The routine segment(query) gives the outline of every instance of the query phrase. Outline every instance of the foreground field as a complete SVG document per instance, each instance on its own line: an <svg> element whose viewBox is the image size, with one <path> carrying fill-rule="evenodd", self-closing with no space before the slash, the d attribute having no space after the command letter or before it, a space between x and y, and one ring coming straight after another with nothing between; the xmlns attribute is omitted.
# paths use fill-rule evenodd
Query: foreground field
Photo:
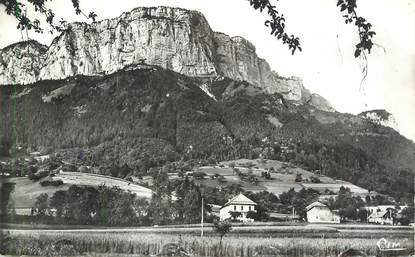
<svg viewBox="0 0 415 257"><path fill-rule="evenodd" d="M205 236L201 239L198 228L161 228L115 229L62 230L3 230L7 238L8 254L15 255L22 255L43 256L58 255L117 256L125 254L137 256L153 256L160 253L165 245L174 244L179 246L192 256L227 256L231 257L242 256L248 257L253 256L279 256L290 257L305 256L309 257L321 256L334 257L346 249L351 248L362 250L370 256L375 256L377 249L376 245L380 238L385 238L390 242L399 243L400 246L408 249L407 255L413 254L414 243L413 230L406 228L387 229L379 227L373 228L338 229L327 227L291 227L287 226L277 227L258 226L254 227L235 227L232 233L223 239L222 255L218 237L209 227L205 231ZM65 247L56 248L61 241L66 242ZM340 230L349 230L344 232Z"/></svg>

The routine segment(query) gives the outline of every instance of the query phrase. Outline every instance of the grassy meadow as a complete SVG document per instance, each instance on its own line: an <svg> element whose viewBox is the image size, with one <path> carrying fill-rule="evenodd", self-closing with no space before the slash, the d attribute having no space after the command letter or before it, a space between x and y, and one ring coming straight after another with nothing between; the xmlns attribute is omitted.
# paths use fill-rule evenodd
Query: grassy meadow
<svg viewBox="0 0 415 257"><path fill-rule="evenodd" d="M364 237L365 233L360 230L360 238L338 237L322 234L318 237L309 237L305 235L294 234L290 236L281 234L277 237L264 235L258 228L255 237L245 233L233 233L223 238L222 253L219 242L219 237L212 233L208 233L202 238L198 234L183 230L178 233L163 233L162 229L150 230L127 230L104 230L99 231L89 230L68 231L48 230L11 230L7 232L8 254L15 255L46 256L72 256L76 255L93 256L153 256L159 254L164 246L171 243L179 245L192 256L204 256L208 257L223 256L235 257L240 256L279 256L290 257L305 256L309 257L322 256L333 257L345 250L352 247L366 252L370 256L374 256L377 250L376 243L385 233L369 233ZM413 232L405 235L391 233L384 237L390 241L399 242L401 246L411 249L413 255ZM57 248L57 242L65 240L71 243L71 247L66 246Z"/></svg>

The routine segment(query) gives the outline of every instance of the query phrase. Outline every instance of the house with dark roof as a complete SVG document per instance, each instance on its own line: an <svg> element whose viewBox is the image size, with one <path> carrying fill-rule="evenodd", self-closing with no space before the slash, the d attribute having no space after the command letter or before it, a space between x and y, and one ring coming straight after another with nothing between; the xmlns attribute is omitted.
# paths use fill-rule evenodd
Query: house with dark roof
<svg viewBox="0 0 415 257"><path fill-rule="evenodd" d="M307 221L310 223L340 223L340 216L336 214L331 210L328 207L328 206L320 202L316 201L306 207L307 215Z"/></svg>
<svg viewBox="0 0 415 257"><path fill-rule="evenodd" d="M368 220L369 223L373 223L385 225L386 224L393 225L393 219L392 212L389 210L383 210L379 211L376 211L369 215Z"/></svg>
<svg viewBox="0 0 415 257"><path fill-rule="evenodd" d="M237 213L239 217L236 217L236 220L244 222L253 222L254 220L250 218L247 217L248 212L256 212L256 208L255 208L257 204L243 194L239 194L228 201L220 210L220 220L224 220L231 219L232 217L231 213Z"/></svg>

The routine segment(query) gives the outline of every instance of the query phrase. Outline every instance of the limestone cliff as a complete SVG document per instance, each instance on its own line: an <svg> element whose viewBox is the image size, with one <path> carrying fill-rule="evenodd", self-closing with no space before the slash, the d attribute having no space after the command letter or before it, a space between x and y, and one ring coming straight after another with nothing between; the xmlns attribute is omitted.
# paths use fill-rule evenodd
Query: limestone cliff
<svg viewBox="0 0 415 257"><path fill-rule="evenodd" d="M231 37L222 33L213 32L205 18L200 12L168 7L153 7L149 8L139 7L116 18L104 20L90 24L82 23L71 23L63 33L56 37L48 48L32 41L15 44L0 50L0 84L9 84L13 83L26 84L41 80L60 79L80 74L87 75L110 74L129 66L141 64L156 65L192 77L214 77L223 76L236 80L243 80L261 88L267 93L280 93L288 100L306 103L310 101L312 95L304 87L301 79L296 77L285 78L272 71L269 65L265 60L258 57L254 45L242 37ZM19 56L13 52L16 48L21 48ZM324 110L332 107L322 106Z"/></svg>
<svg viewBox="0 0 415 257"><path fill-rule="evenodd" d="M38 80L39 70L39 64L43 62L44 55L47 51L47 47L33 40L31 40L10 45L0 50L0 84L11 84L16 83L23 84L32 83Z"/></svg>
<svg viewBox="0 0 415 257"><path fill-rule="evenodd" d="M389 127L393 129L398 132L399 132L398 124L397 123L393 115L385 110L373 110L369 111L366 111L359 114L358 116L371 122L375 124L380 125L385 127Z"/></svg>

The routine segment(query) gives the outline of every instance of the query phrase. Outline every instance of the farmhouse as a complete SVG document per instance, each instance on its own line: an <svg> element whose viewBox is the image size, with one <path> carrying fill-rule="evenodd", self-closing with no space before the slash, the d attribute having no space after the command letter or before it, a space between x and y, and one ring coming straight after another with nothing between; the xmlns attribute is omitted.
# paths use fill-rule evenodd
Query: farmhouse
<svg viewBox="0 0 415 257"><path fill-rule="evenodd" d="M377 205L379 206L372 206L362 207L368 212L368 216L367 219L368 223L386 224L390 224L393 225L394 221L394 215L399 215L407 206L382 205Z"/></svg>
<svg viewBox="0 0 415 257"><path fill-rule="evenodd" d="M307 218L308 222L313 223L340 223L340 216L334 213L324 204L320 202L317 201L313 203L306 207L307 213Z"/></svg>
<svg viewBox="0 0 415 257"><path fill-rule="evenodd" d="M371 206L361 207L366 210L367 210L369 214L371 214L375 212L387 211L388 209L392 209L397 211L399 212L408 207L406 206L399 206L399 207L395 205L378 205L376 206Z"/></svg>
<svg viewBox="0 0 415 257"><path fill-rule="evenodd" d="M246 217L248 213L250 211L256 212L255 206L257 205L257 204L242 194L240 194L235 197L229 200L220 210L220 220L224 220L229 219L232 217L231 213L234 212L234 213L238 213L239 215L236 219L243 222L253 222L254 220Z"/></svg>
<svg viewBox="0 0 415 257"><path fill-rule="evenodd" d="M392 225L393 225L393 219L392 212L389 208L388 210L376 211L369 215L368 220L369 223L373 223L385 225L385 224Z"/></svg>

